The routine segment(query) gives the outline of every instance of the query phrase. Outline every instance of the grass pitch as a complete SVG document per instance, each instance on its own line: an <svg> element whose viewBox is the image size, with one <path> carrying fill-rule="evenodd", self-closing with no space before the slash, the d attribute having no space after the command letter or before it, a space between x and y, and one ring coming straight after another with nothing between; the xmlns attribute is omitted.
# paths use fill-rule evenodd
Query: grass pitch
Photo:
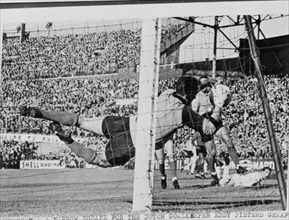
<svg viewBox="0 0 289 220"><path fill-rule="evenodd" d="M134 170L112 169L60 169L56 170L0 170L0 215L1 219L6 219L9 217L33 217L74 216L89 216L98 215L102 213L129 213L132 208L133 182ZM233 187L214 187L210 186L211 179L198 180L192 176L185 173L179 173L180 190L174 190L168 174L168 188L165 190L161 189L159 172L155 170L153 209L154 212L168 212L227 211L281 211L282 209L277 182L276 178L265 180L262 186L249 188Z"/></svg>

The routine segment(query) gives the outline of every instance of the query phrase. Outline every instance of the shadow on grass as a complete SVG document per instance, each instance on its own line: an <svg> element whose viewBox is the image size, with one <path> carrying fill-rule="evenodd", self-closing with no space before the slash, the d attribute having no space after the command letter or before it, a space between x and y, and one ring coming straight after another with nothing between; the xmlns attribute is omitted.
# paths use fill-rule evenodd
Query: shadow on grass
<svg viewBox="0 0 289 220"><path fill-rule="evenodd" d="M269 205L276 202L280 202L280 200L268 199L263 200L261 199L252 199L252 200L230 201L177 201L167 201L163 200L153 201L153 211L159 211L186 210L210 210L214 209L218 210L231 208L244 207L260 205Z"/></svg>
<svg viewBox="0 0 289 220"><path fill-rule="evenodd" d="M246 189L250 189L257 190L261 189L274 188L278 187L278 185L274 184L265 184L267 185L262 185L256 186L246 187Z"/></svg>

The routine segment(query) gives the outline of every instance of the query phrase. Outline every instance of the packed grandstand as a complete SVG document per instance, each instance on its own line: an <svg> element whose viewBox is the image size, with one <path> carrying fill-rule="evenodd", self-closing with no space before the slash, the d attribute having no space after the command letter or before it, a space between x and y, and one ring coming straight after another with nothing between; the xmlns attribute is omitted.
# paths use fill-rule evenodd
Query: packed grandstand
<svg viewBox="0 0 289 220"><path fill-rule="evenodd" d="M98 33L29 37L21 43L17 38L3 40L2 61L2 80L3 104L0 113L0 144L1 148L0 159L2 168L11 168L19 166L19 161L28 160L61 160L69 167L81 167L84 162L64 147L57 152L50 152L43 154L38 150L42 143L23 138L7 138L29 135L53 136L47 122L18 115L20 105L31 105L47 110L57 110L74 112L89 117L116 115L131 115L137 113L137 106L134 102L120 104L118 100L136 100L138 95L138 82L137 77L133 78L117 77L120 71L131 69L135 70L140 53L140 29L135 30L128 30L106 31ZM233 94L231 103L223 112L226 124L229 128L239 155L243 159L272 159L272 154L261 100L258 94L258 82L254 77L248 76L243 79L229 78L223 79L223 83L229 86ZM275 75L269 75L264 77L267 92L270 103L277 140L281 150L282 158L288 158L289 134L289 74L281 76ZM64 129L70 129L74 137L78 138L88 147L101 151L108 141L103 137L91 134L75 127L71 128ZM174 142L177 156L182 157L183 148L186 137L189 132L187 127L177 130ZM175 78L160 79L159 93L168 88L174 88ZM162 34L164 40L184 26L178 24L163 29ZM223 151L222 143L217 141L218 154ZM116 77L105 77L112 74Z"/></svg>

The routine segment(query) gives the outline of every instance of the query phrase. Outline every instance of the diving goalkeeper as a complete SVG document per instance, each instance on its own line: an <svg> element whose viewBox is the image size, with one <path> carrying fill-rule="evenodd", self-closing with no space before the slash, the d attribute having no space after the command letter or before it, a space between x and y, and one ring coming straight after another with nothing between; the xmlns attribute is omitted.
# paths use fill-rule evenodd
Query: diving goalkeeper
<svg viewBox="0 0 289 220"><path fill-rule="evenodd" d="M124 117L122 116L114 116L87 118L78 115L74 113L57 111L47 111L32 107L22 106L20 109L20 115L36 118L49 120L53 122L52 126L55 133L76 155L82 158L88 163L97 165L101 167L107 167L123 165L135 156L135 151L138 146L135 146L136 140L136 134L137 116ZM183 77L179 78L176 84L176 90L169 89L165 91L158 97L156 117L157 118L156 129L156 150L162 149L163 144L157 144L163 142L163 140L178 128L186 125L196 130L206 137L206 140L211 140L215 131L214 123L216 123L214 118L206 119L191 109L188 103L190 103L194 94L198 92L198 82L195 77ZM104 135L109 141L105 149L102 153L98 153L92 149L85 147L72 139L71 134L66 132L62 129L61 125L72 126L76 126L83 129L100 135Z"/></svg>

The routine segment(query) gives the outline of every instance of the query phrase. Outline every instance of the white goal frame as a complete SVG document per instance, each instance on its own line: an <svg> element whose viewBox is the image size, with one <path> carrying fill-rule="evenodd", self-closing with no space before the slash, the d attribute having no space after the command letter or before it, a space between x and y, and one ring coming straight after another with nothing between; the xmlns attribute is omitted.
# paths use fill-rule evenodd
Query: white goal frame
<svg viewBox="0 0 289 220"><path fill-rule="evenodd" d="M157 18L151 19L143 19L142 27L141 48L140 64L139 83L138 108L137 120L136 141L135 169L134 174L133 201L133 211L146 211L150 212L152 208L153 181L154 173L155 142L156 112L156 103L158 90L159 72L160 49L161 33L161 19Z"/></svg>

